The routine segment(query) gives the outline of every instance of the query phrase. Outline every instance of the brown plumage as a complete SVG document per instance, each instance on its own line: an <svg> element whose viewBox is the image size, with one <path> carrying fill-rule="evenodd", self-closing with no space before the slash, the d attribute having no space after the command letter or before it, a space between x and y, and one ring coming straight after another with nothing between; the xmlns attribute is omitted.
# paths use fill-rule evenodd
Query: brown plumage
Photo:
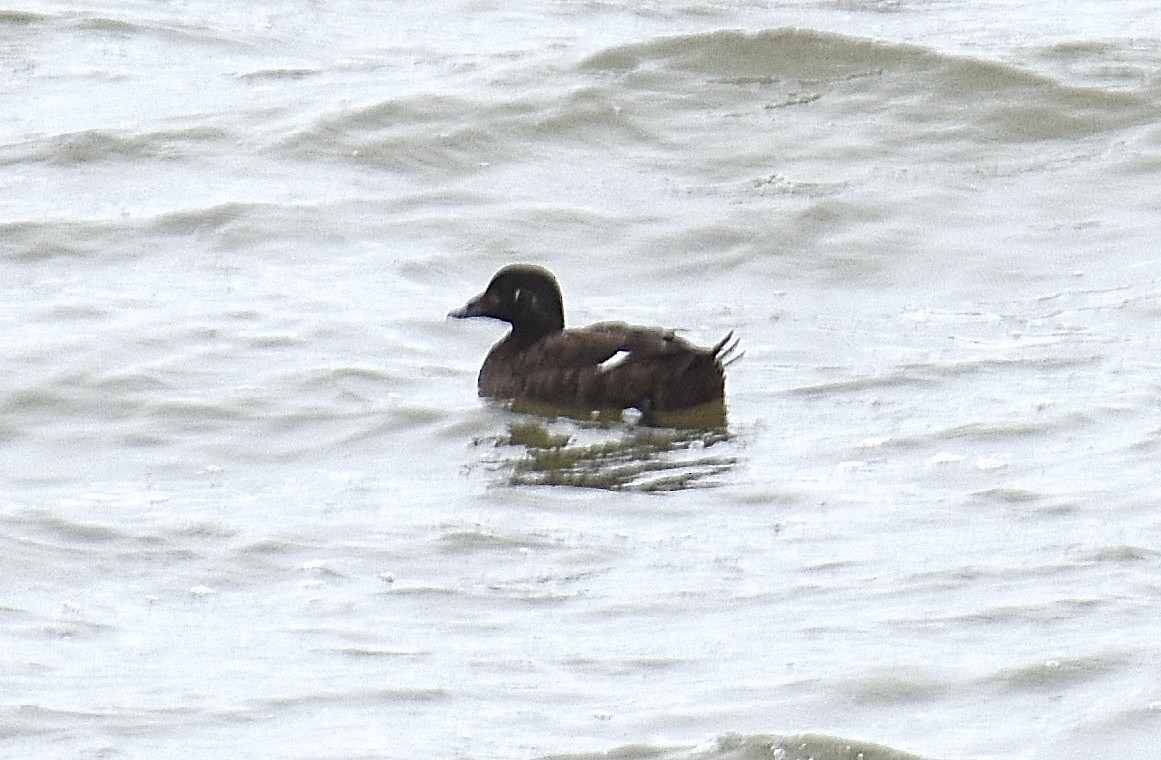
<svg viewBox="0 0 1161 760"><path fill-rule="evenodd" d="M619 322L601 322L588 327L565 330L560 290L553 275L542 267L520 264L507 266L498 271L483 293L449 316L458 318L487 317L511 323L512 331L492 348L484 362L478 377L479 396L527 400L593 409L638 409L648 418L651 413L681 410L724 398L724 369L736 347L731 332L711 348L698 347L675 335L672 330L627 325Z"/></svg>

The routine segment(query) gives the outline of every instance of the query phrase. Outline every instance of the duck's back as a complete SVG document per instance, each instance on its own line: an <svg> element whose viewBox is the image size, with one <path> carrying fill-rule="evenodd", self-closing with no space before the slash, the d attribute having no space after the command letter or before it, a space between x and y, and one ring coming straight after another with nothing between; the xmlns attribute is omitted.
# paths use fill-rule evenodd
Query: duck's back
<svg viewBox="0 0 1161 760"><path fill-rule="evenodd" d="M607 321L584 328L554 332L529 345L521 345L510 337L493 347L479 374L479 395L503 398L522 398L556 404L594 408L632 408L661 411L682 409L724 398L724 362L731 348L727 347L730 335L711 348L700 348L666 330Z"/></svg>

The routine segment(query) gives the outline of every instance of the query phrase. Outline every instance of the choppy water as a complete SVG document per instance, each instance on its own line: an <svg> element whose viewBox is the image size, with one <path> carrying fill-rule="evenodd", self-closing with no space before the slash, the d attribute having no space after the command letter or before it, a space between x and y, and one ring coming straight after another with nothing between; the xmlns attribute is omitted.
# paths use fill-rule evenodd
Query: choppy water
<svg viewBox="0 0 1161 760"><path fill-rule="evenodd" d="M1161 381L1160 298L1161 12L1149 3L887 2L408 4L29 3L0 10L0 274L6 306L0 315L0 745L19 757L361 757L956 758L1155 758L1161 750ZM608 318L678 327L703 344L735 329L747 353L729 374L729 429L681 433L526 415L476 400L473 375L500 328L443 320L503 263L535 260L558 273L573 325Z"/></svg>

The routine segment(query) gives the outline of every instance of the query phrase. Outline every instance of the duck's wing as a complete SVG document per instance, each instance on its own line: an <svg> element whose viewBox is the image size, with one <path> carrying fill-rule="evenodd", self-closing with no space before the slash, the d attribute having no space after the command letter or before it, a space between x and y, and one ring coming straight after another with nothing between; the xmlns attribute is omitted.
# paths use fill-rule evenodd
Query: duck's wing
<svg viewBox="0 0 1161 760"><path fill-rule="evenodd" d="M524 380L524 394L531 398L600 407L674 409L722 398L724 384L723 363L733 350L729 335L713 347L702 349L679 337L671 330L630 325L618 322L603 322L583 328L568 330L548 336L523 353L518 373Z"/></svg>
<svg viewBox="0 0 1161 760"><path fill-rule="evenodd" d="M630 325L620 322L601 322L582 328L571 329L549 335L527 350L521 360L527 369L533 370L539 367L572 368L598 367L612 360L642 359L698 349L668 330Z"/></svg>

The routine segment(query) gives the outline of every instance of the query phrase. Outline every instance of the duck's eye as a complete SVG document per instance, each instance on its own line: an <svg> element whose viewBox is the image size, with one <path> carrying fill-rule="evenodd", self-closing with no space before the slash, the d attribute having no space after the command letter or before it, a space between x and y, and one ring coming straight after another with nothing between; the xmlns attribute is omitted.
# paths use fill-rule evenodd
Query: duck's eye
<svg viewBox="0 0 1161 760"><path fill-rule="evenodd" d="M534 293L521 288L517 288L514 293L514 302L519 306L530 309L534 308L536 303L536 297Z"/></svg>

